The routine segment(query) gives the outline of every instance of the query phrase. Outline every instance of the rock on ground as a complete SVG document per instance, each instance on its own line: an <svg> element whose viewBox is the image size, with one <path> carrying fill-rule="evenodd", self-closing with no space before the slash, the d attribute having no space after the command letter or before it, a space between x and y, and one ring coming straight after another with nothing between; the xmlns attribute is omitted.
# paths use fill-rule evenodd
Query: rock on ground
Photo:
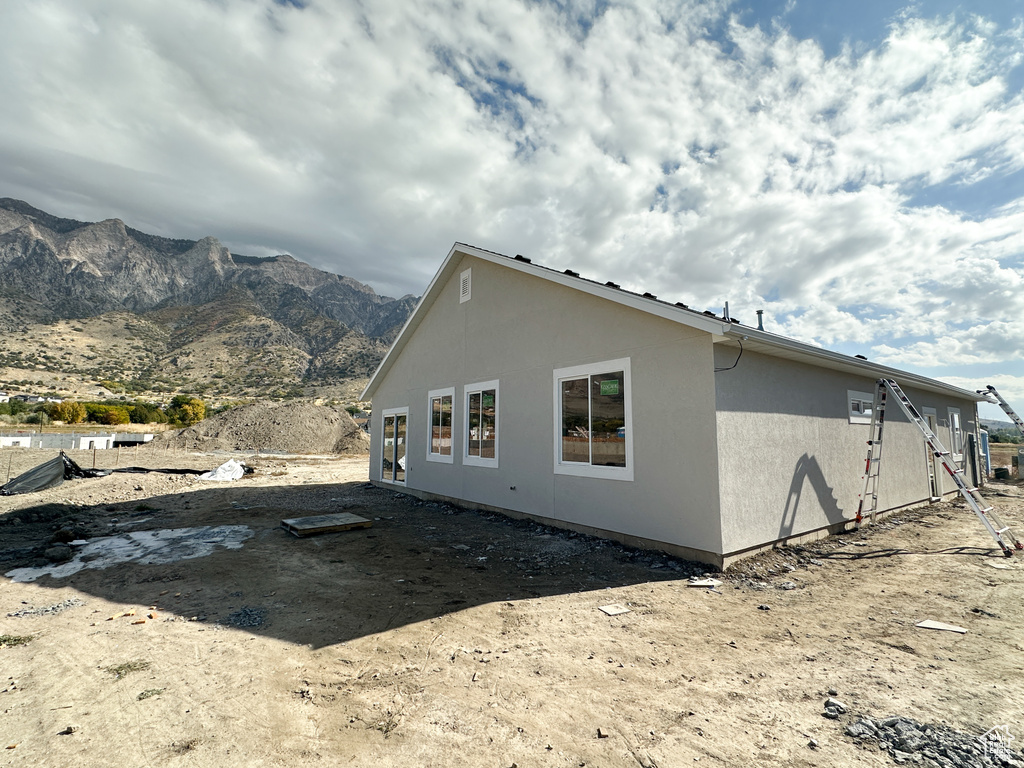
<svg viewBox="0 0 1024 768"><path fill-rule="evenodd" d="M924 724L908 717L892 717L879 720L863 717L845 727L845 734L857 740L876 742L880 750L887 751L897 764L911 762L939 768L952 768L1017 767L1024 766L1024 760L1019 753L1001 740L998 728L982 736L969 734L941 725Z"/></svg>

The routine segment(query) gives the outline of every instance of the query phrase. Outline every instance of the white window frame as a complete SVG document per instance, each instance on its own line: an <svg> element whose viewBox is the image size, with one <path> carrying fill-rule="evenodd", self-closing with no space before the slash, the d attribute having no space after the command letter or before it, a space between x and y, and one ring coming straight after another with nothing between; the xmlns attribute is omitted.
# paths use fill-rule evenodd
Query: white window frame
<svg viewBox="0 0 1024 768"><path fill-rule="evenodd" d="M847 405L849 424L870 424L872 420L872 416L870 410L873 407L875 395L867 392L847 390ZM865 403L869 409L866 413L863 409ZM860 406L860 410L855 410L855 405Z"/></svg>
<svg viewBox="0 0 1024 768"><path fill-rule="evenodd" d="M381 442L379 448L381 452L377 457L377 470L380 475L380 481L390 484L400 486L406 486L408 481L409 471L409 437L410 433L409 424L409 408L407 406L382 410L381 418ZM382 468L379 460L383 458L383 453L385 437L384 423L388 416L399 416L403 414L406 418L406 450L405 454L406 464L404 468L405 477L402 481L384 477Z"/></svg>
<svg viewBox="0 0 1024 768"><path fill-rule="evenodd" d="M460 297L459 298L460 304L467 302L471 299L472 277L472 268L464 270L460 273L459 288Z"/></svg>
<svg viewBox="0 0 1024 768"><path fill-rule="evenodd" d="M453 464L454 462L457 428L455 409L456 408L455 387L428 391L428 401L427 448L426 457L428 461ZM452 420L451 424L452 436L452 443L449 455L432 452L433 442L432 436L433 420L433 410L432 405L434 400L446 396L450 397L452 402Z"/></svg>
<svg viewBox="0 0 1024 768"><path fill-rule="evenodd" d="M495 468L499 467L499 446L501 438L499 380L491 380L464 386L462 433L463 440L462 461L464 465ZM482 392L491 389L495 391L495 431L494 458L486 458L469 455L469 442L468 433L470 414L469 398L471 394Z"/></svg>
<svg viewBox="0 0 1024 768"><path fill-rule="evenodd" d="M624 358L558 369L553 370L553 392L554 474L559 475L567 475L625 481L634 481L632 401L630 358ZM560 461L562 444L561 381L606 373L619 370L623 370L625 394L624 400L625 414L625 447L626 467L595 466L591 464Z"/></svg>
<svg viewBox="0 0 1024 768"><path fill-rule="evenodd" d="M958 461L962 460L964 452L964 435L962 418L960 408L948 407L947 411L949 422L950 445L949 449L954 460ZM956 418L954 424L954 414Z"/></svg>

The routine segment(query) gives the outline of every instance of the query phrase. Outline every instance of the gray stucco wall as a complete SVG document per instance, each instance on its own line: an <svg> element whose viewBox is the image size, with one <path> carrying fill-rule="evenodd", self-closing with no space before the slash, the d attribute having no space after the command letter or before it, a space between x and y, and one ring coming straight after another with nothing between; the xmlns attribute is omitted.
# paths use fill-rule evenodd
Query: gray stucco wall
<svg viewBox="0 0 1024 768"><path fill-rule="evenodd" d="M457 499L713 553L722 552L714 397L713 350L711 335L472 257L464 258L373 395L371 479L380 480L381 413L386 408L409 407L407 488ZM631 359L634 479L630 481L555 475L553 370L626 357ZM463 407L464 385L499 379L499 468L463 466L465 416ZM452 465L427 461L428 391L456 386L455 455ZM472 267L472 299L460 305L458 275Z"/></svg>
<svg viewBox="0 0 1024 768"><path fill-rule="evenodd" d="M730 554L779 539L813 531L856 517L867 449L870 425L848 423L847 390L874 392L874 380L754 353L746 352L735 369L715 374L724 554ZM879 489L879 511L927 500L930 496L925 445L920 430L908 421L891 397L887 408ZM960 408L964 433L975 432L975 403L910 388L904 391L918 409L935 408L938 423L935 435L949 448L948 407ZM731 364L736 356L735 348L715 349L720 365ZM951 492L956 488L940 469L941 492Z"/></svg>

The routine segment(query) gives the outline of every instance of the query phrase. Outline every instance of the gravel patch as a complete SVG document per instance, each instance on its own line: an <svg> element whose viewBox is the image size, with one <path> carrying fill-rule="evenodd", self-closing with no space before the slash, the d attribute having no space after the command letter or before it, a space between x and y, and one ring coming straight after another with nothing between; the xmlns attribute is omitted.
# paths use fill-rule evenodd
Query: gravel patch
<svg viewBox="0 0 1024 768"><path fill-rule="evenodd" d="M224 619L223 623L239 628L254 628L262 626L265 623L267 612L265 608L252 607L244 607L229 615Z"/></svg>
<svg viewBox="0 0 1024 768"><path fill-rule="evenodd" d="M58 614L73 607L84 605L84 601L77 598L70 598L56 604L44 607L23 609L8 613L6 617L18 617L48 615Z"/></svg>
<svg viewBox="0 0 1024 768"><path fill-rule="evenodd" d="M867 717L862 717L844 727L846 735L859 741L874 742L880 750L887 752L896 764L912 763L937 768L1024 768L1024 757L1010 746L1013 736L1007 732L1005 726L997 726L982 734L969 734L941 725L922 724L908 717L893 717L877 720Z"/></svg>

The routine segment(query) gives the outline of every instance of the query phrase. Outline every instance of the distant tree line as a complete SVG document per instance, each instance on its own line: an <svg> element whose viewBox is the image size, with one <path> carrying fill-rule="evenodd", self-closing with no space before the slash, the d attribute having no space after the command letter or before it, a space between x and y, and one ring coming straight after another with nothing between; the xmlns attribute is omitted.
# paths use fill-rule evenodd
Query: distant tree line
<svg viewBox="0 0 1024 768"><path fill-rule="evenodd" d="M1024 438L1016 428L1007 428L989 432L989 440L993 443L1004 443L1019 444L1024 441Z"/></svg>
<svg viewBox="0 0 1024 768"><path fill-rule="evenodd" d="M166 405L162 406L138 400L131 402L109 400L94 402L69 401L42 403L33 407L19 400L12 400L7 403L0 403L0 416L8 416L10 421L14 422L42 424L57 421L72 425L86 422L113 426L127 424L162 424L169 423L175 426L189 426L203 420L207 414L207 407L203 400L190 395L177 395Z"/></svg>

